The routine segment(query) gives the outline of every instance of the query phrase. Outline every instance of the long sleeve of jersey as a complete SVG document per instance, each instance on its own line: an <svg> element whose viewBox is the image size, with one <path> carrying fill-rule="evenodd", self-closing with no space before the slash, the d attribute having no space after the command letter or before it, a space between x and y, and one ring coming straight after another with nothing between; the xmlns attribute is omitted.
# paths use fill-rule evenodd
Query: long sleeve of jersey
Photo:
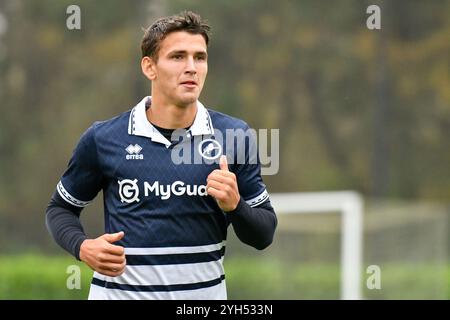
<svg viewBox="0 0 450 320"><path fill-rule="evenodd" d="M71 254L80 261L79 253L82 242L87 238L80 221L80 213L82 209L69 204L55 191L48 205L46 212L46 225L48 230L54 239L60 246Z"/></svg>
<svg viewBox="0 0 450 320"><path fill-rule="evenodd" d="M233 228L238 238L243 242L259 250L265 249L267 247L272 243L277 223L277 218L273 208L268 200L256 207L252 207L241 198L235 210L227 213L228 220L233 226Z"/></svg>

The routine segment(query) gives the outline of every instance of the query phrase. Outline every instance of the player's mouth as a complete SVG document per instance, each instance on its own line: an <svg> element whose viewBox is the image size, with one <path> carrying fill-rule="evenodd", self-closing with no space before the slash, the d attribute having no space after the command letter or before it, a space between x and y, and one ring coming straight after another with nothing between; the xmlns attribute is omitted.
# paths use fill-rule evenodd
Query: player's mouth
<svg viewBox="0 0 450 320"><path fill-rule="evenodd" d="M193 88L197 87L198 83L192 80L188 80L188 81L181 82L181 86L182 85L187 88Z"/></svg>

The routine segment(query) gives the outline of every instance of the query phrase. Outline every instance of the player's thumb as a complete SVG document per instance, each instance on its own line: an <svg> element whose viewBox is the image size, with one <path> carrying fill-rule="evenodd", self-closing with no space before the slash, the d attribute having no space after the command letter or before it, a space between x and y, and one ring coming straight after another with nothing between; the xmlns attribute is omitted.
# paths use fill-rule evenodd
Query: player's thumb
<svg viewBox="0 0 450 320"><path fill-rule="evenodd" d="M117 233L111 234L105 234L102 236L107 242L112 243L113 243L120 240L124 237L124 232L122 231Z"/></svg>
<svg viewBox="0 0 450 320"><path fill-rule="evenodd" d="M221 155L219 163L221 171L222 170L229 171L228 165L227 158L225 155Z"/></svg>

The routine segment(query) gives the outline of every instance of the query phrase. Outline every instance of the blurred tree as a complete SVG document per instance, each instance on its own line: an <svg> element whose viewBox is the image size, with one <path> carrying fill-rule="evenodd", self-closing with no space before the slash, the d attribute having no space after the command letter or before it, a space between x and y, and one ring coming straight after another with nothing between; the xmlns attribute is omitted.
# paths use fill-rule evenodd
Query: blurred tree
<svg viewBox="0 0 450 320"><path fill-rule="evenodd" d="M46 234L43 217L47 202L82 132L95 121L110 118L131 108L141 97L150 93L148 81L141 75L139 63L142 27L147 27L157 17L187 9L197 11L211 22L213 34L210 51L208 80L201 99L212 108L244 119L254 128L280 128L280 171L278 175L264 177L271 192L355 189L369 196L450 200L450 143L447 137L450 129L450 0L418 1L371 1L343 0L338 3L327 1L290 1L248 0L239 2L192 0L152 1L140 0L129 3L117 0L99 1L78 0L82 13L82 30L72 31L66 29L66 8L72 1L53 1L9 0L0 2L0 12L8 23L6 32L0 36L0 204L1 241L16 245L42 241ZM378 3L382 10L382 31L371 31L366 28L366 6ZM82 215L89 222L101 228L101 200ZM13 232L18 228L27 232Z"/></svg>

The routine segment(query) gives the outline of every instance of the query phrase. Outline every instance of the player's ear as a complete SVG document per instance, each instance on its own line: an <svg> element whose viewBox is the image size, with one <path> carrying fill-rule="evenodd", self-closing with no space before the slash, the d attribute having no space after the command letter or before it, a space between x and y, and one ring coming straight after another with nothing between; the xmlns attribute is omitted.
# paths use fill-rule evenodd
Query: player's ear
<svg viewBox="0 0 450 320"><path fill-rule="evenodd" d="M156 79L156 67L155 69L156 64L153 59L147 56L146 56L142 58L141 63L141 68L144 75L151 81Z"/></svg>

